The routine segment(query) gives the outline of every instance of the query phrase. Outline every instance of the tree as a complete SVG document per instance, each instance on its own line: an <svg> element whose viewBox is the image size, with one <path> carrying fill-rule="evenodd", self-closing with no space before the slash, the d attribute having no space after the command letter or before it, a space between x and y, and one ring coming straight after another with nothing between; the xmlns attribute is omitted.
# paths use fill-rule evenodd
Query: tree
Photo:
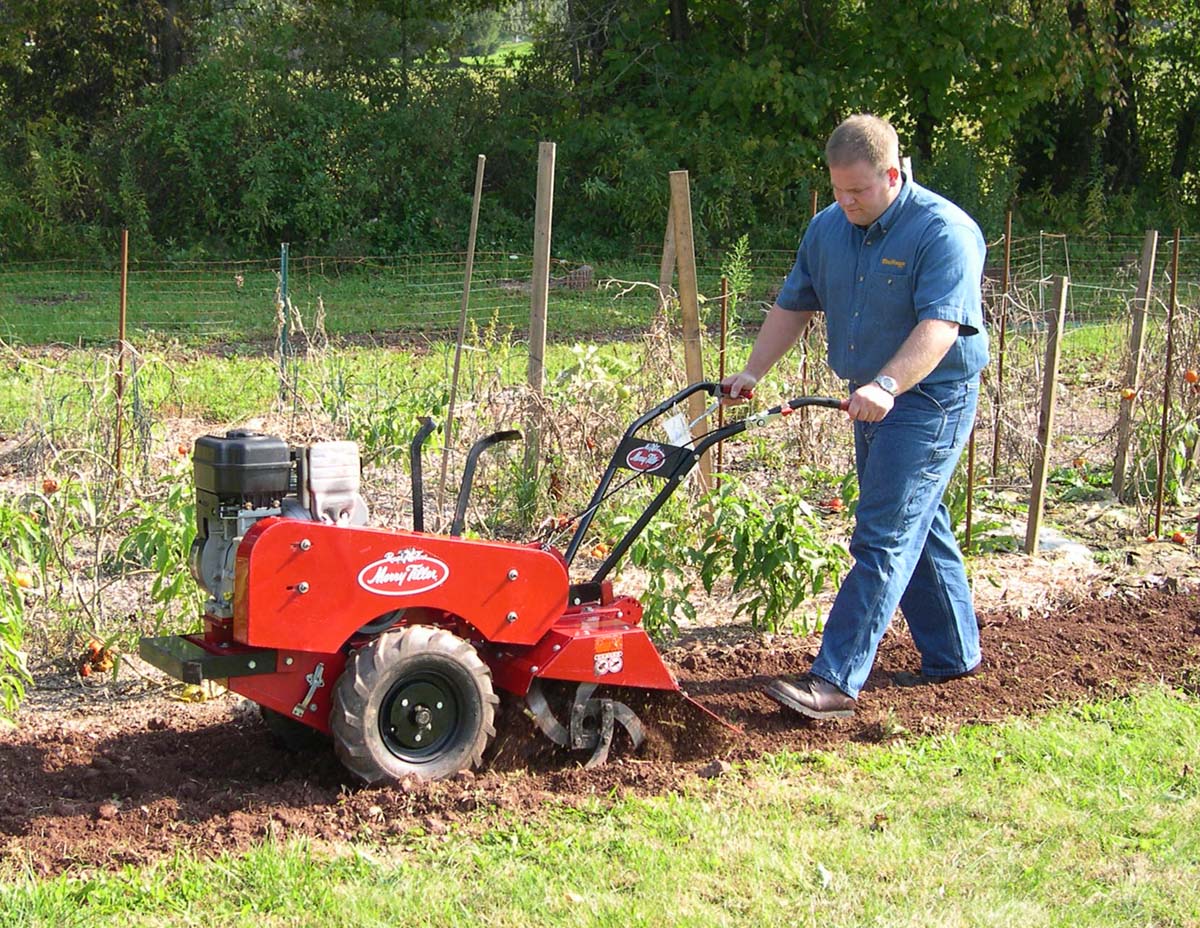
<svg viewBox="0 0 1200 928"><path fill-rule="evenodd" d="M51 114L55 119L88 125L102 121L132 105L140 88L171 78L185 64L192 51L196 25L212 15L212 3L192 3L185 9L181 0L11 0L0 17L0 96L10 117L35 119Z"/></svg>

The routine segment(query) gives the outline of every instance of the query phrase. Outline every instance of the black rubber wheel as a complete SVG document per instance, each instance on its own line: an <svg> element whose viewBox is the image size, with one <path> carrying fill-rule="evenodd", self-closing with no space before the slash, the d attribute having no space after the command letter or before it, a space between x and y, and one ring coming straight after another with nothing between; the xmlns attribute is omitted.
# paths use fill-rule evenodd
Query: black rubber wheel
<svg viewBox="0 0 1200 928"><path fill-rule="evenodd" d="M441 628L415 626L382 634L352 654L334 688L330 721L336 755L347 769L368 784L412 776L424 780L441 779L478 765L493 734L496 697L489 670L470 643Z"/></svg>
<svg viewBox="0 0 1200 928"><path fill-rule="evenodd" d="M289 716L259 704L260 714L265 725L274 739L288 751L299 754L312 752L318 750L328 750L328 739L323 733Z"/></svg>

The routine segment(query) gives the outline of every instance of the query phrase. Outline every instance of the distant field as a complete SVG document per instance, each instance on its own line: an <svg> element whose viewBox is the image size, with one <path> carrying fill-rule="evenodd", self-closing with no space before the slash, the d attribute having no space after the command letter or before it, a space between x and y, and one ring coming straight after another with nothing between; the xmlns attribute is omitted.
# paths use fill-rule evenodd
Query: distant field
<svg viewBox="0 0 1200 928"><path fill-rule="evenodd" d="M331 336L383 337L394 333L438 337L456 332L462 301L466 262L462 253L409 256L340 258L321 256L296 257L289 262L287 293L296 314L290 321L315 336L319 327ZM128 274L127 332L131 340L151 332L191 342L274 339L278 328L277 304L281 285L279 260L133 265ZM120 301L120 276L118 267L55 262L0 267L0 339L13 344L108 344L117 337ZM579 288L569 286L568 275L586 262L556 262L551 273L549 337L572 338L647 327L657 307L658 259L650 258L594 266ZM528 326L531 301L531 258L526 255L497 252L478 255L473 270L468 316L475 325ZM755 287L764 296L785 274L790 255L772 255L757 272ZM699 268L701 295L715 312L720 289L720 264L707 264Z"/></svg>
<svg viewBox="0 0 1200 928"><path fill-rule="evenodd" d="M463 252L383 256L292 255L288 262L287 291L294 313L288 321L292 332L300 325L311 335L385 340L390 335L443 338L457 330L466 269ZM132 263L129 270L127 331L132 342L150 333L193 343L273 340L278 330L277 297L282 283L280 256L247 260ZM1126 322L1137 279L1137 239L1067 237L1042 233L1013 241L1009 300L1000 299L1004 249L992 242L985 282L985 300L994 330L1001 306L1006 306L1006 327L1019 331L1044 328L1054 275L1069 276L1069 324ZM0 340L12 344L111 344L117 337L121 275L115 262L49 262L0 265ZM652 246L616 260L558 259L552 263L547 336L552 340L611 336L615 332L645 331L656 313L660 255ZM741 322L757 322L795 260L791 250L755 250L750 246L736 262L731 251L696 256L702 316L715 328L723 271L747 281L748 293L741 306ZM475 256L468 316L476 326L496 325L524 330L529 322L532 258L523 252L493 251ZM1200 294L1199 251L1190 239L1181 258L1176 289L1180 306L1194 307ZM1150 313L1162 320L1171 285L1169 254L1160 248ZM577 289L567 285L585 264L592 269Z"/></svg>

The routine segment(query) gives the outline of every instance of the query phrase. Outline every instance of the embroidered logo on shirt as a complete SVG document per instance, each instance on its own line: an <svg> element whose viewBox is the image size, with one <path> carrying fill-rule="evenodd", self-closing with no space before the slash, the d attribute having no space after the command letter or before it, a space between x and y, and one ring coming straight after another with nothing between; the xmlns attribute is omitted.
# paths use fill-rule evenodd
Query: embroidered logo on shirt
<svg viewBox="0 0 1200 928"><path fill-rule="evenodd" d="M881 265L890 266L903 269L902 268L906 267L906 262L901 260L889 258L882 258Z"/></svg>

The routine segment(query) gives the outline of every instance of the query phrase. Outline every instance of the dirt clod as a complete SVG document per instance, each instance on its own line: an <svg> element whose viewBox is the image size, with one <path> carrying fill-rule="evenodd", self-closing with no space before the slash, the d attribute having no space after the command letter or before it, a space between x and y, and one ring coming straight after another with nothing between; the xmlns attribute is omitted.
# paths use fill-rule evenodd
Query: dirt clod
<svg viewBox="0 0 1200 928"><path fill-rule="evenodd" d="M716 779L728 773L732 770L732 765L727 761L718 759L701 767L697 772L698 776L704 779Z"/></svg>

